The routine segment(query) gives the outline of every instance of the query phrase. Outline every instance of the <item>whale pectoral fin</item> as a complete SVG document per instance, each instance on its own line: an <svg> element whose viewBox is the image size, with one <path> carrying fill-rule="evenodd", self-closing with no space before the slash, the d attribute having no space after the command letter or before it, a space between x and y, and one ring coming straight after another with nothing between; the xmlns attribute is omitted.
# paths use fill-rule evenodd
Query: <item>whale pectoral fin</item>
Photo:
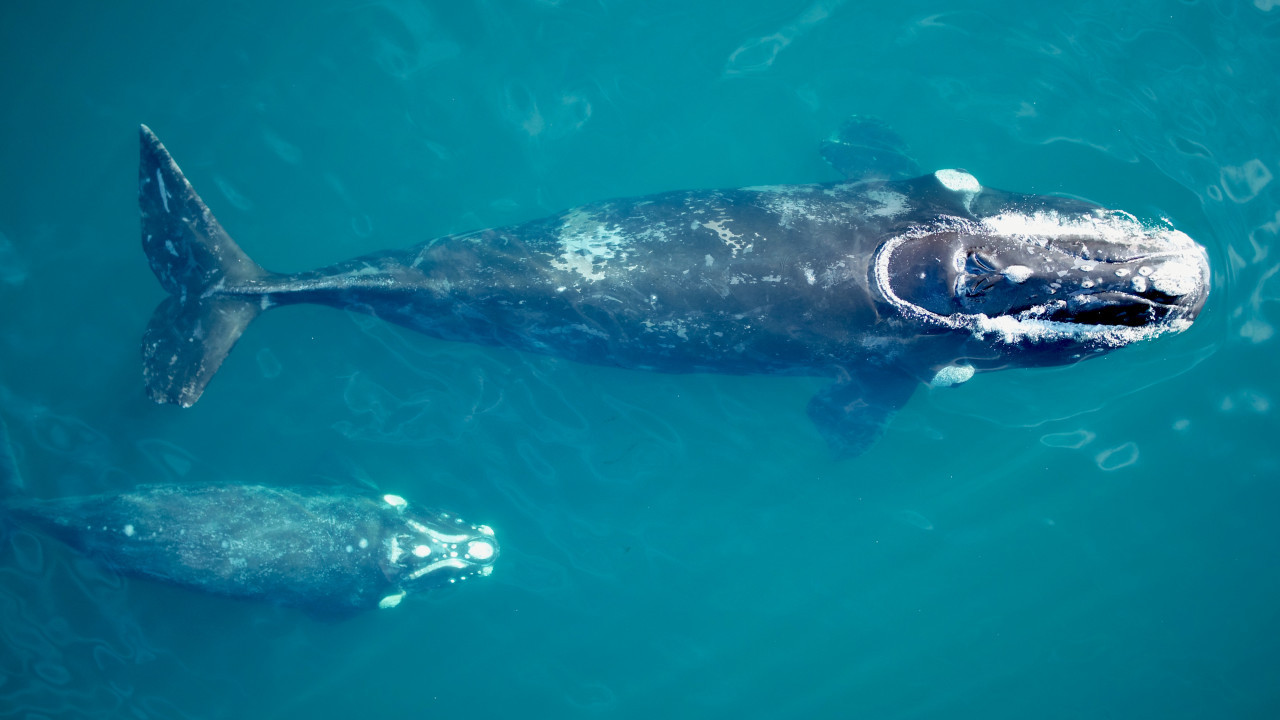
<svg viewBox="0 0 1280 720"><path fill-rule="evenodd" d="M891 416L907 402L918 383L912 377L893 371L875 370L842 377L813 397L808 404L807 412L832 449L841 457L849 458L859 456L878 440Z"/></svg>
<svg viewBox="0 0 1280 720"><path fill-rule="evenodd" d="M866 116L852 116L834 135L821 143L821 155L838 172L850 180L882 179L886 180L907 179L917 177L921 174L918 164L909 156L909 150L905 141L883 121Z"/></svg>

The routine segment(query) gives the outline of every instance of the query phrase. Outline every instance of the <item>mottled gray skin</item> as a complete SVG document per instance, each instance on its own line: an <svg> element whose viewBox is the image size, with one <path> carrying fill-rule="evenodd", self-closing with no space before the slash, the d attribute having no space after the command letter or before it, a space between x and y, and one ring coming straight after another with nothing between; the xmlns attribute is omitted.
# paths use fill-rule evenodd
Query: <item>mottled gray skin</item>
<svg viewBox="0 0 1280 720"><path fill-rule="evenodd" d="M567 213L515 226L440 238L413 248L372 254L310 273L248 282L228 291L267 296L276 303L309 302L365 309L376 316L440 338L490 344L552 354L580 362L671 372L829 374L833 368L851 363L890 362L885 346L917 339L920 329L905 323L869 287L868 264L881 238L900 222L883 214L885 205L868 197L868 187L832 184L764 190L681 192L583 206ZM592 245L595 252L573 249L575 244Z"/></svg>
<svg viewBox="0 0 1280 720"><path fill-rule="evenodd" d="M1010 366L1069 363L1138 338L1121 332L1023 331L1046 319L1060 325L1083 321L1095 329L1186 326L1204 302L1209 271L1202 249L1136 223L1113 223L1099 206L1074 200L1015 194L981 187L967 172L945 171L912 179L679 192L590 204L528 223L439 238L408 249L374 253L312 272L289 275L272 274L253 263L221 228L154 135L143 127L139 193L144 247L154 272L172 296L157 309L143 342L144 377L156 401L192 405L252 317L270 306L306 302L358 309L435 337L550 354L580 362L673 373L698 372L829 376L838 383L811 402L809 412L840 452L851 455L865 450L917 384L962 361L966 372ZM1153 282L1134 286L1132 272L1153 272ZM988 321L1003 318L1021 323L1017 333ZM1049 228L1026 233L1019 228L1048 218Z"/></svg>
<svg viewBox="0 0 1280 720"><path fill-rule="evenodd" d="M301 608L319 616L340 617L376 607L389 595L437 586L471 575L492 563L497 547L491 536L440 513L416 511L356 492L327 488L278 488L244 485L156 485L122 493L43 500L18 500L9 506L12 514L117 571L209 593ZM411 523L484 539L496 550L486 561L461 568L447 567L410 580L411 572L441 557L438 551L421 559L409 550L426 539ZM393 540L401 550L393 554Z"/></svg>

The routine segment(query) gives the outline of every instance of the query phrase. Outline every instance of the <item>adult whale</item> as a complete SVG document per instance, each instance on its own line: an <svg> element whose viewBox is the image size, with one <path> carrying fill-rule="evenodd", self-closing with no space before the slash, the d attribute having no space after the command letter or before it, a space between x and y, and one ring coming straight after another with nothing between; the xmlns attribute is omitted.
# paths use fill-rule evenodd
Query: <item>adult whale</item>
<svg viewBox="0 0 1280 720"><path fill-rule="evenodd" d="M119 572L219 595L297 607L320 617L341 618L367 609L396 607L407 594L490 574L499 549L491 528L467 524L451 514L411 507L397 494L374 497L365 492L339 488L302 487L284 488L253 485L151 485L120 493L50 499L19 499L6 503L7 512Z"/></svg>
<svg viewBox="0 0 1280 720"><path fill-rule="evenodd" d="M1005 192L983 187L965 171L945 170L912 178L669 193L590 204L522 224L437 238L412 248L373 253L312 272L287 275L268 272L250 260L216 221L155 135L142 126L139 185L143 245L153 271L171 296L158 307L143 338L144 378L151 398L187 406L193 404L251 319L270 306L307 302L354 308L438 338L504 346L591 363L671 373L698 372L829 376L836 381L809 403L809 414L839 453L856 456L872 444L889 418L922 382L947 385L965 381L977 371L1019 366L1063 364L1190 326L1209 293L1209 265L1203 248L1165 222L1153 224L1079 200ZM898 157L892 147L837 139L823 148L832 165L856 175L859 155Z"/></svg>

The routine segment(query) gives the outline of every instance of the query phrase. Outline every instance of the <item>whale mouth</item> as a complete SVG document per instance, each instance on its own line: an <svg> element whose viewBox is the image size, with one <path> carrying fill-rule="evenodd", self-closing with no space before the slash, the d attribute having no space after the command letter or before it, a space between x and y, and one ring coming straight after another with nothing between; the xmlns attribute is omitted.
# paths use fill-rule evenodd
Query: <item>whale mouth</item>
<svg viewBox="0 0 1280 720"><path fill-rule="evenodd" d="M1180 310L1177 299L1160 293L1137 294L1119 291L1104 291L1096 293L1080 293L1068 298L1060 310L1051 314L1048 319L1052 321L1085 325L1142 327L1163 321Z"/></svg>

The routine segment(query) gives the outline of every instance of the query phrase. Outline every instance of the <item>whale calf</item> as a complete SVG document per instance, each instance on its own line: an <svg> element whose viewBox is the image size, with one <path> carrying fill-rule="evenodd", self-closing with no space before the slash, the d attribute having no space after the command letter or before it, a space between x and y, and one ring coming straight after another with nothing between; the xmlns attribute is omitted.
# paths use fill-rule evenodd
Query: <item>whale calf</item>
<svg viewBox="0 0 1280 720"><path fill-rule="evenodd" d="M120 493L50 499L17 499L5 504L9 513L116 571L222 596L262 601L301 609L319 617L342 618L368 609L396 607L407 594L490 574L500 549L490 528L468 524L451 514L412 507L397 494L374 497L359 491L320 487L271 487L255 485L148 485Z"/></svg>
<svg viewBox="0 0 1280 720"><path fill-rule="evenodd" d="M151 267L170 296L159 305L143 337L144 377L149 396L160 402L192 405L247 325L268 307L307 302L356 309L437 338L501 346L595 364L669 373L782 374L830 377L834 382L809 402L808 413L838 453L855 456L870 446L919 384L956 385L978 372L1009 367L1065 364L1190 326L1207 298L1210 278L1206 250L1166 222L1149 223L1081 200L995 191L960 169L902 178L914 164L903 162L892 139L858 142L836 137L822 148L828 160L849 178L842 182L666 193L590 204L520 224L442 237L406 249L376 252L311 272L278 275L255 264L225 232L154 134L143 125L138 181L143 245ZM869 156L891 161L888 176L861 181L857 164Z"/></svg>

